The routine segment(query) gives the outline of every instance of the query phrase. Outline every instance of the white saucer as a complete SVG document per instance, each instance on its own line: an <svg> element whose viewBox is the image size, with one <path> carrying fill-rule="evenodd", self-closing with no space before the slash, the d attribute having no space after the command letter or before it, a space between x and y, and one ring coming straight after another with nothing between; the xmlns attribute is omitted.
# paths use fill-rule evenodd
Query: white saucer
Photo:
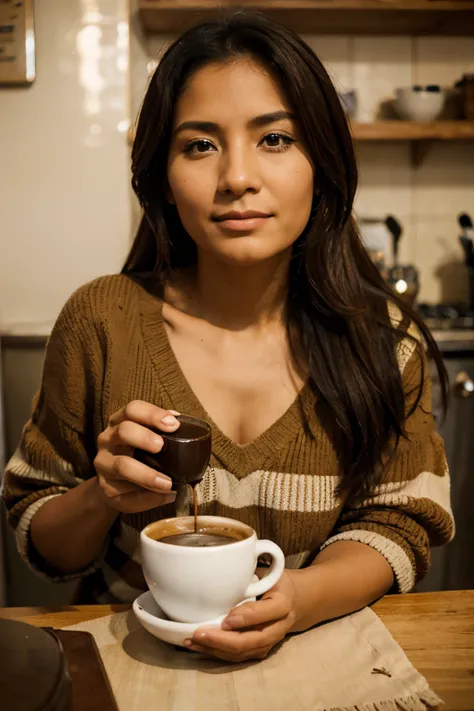
<svg viewBox="0 0 474 711"><path fill-rule="evenodd" d="M216 619L205 622L193 623L183 623L170 620L165 614L153 597L149 590L138 597L133 604L133 610L137 618L146 630L159 639L172 645L183 646L185 639L191 638L196 630L201 627L215 627L219 628L226 615L224 615ZM255 601L256 598L249 598L241 602Z"/></svg>

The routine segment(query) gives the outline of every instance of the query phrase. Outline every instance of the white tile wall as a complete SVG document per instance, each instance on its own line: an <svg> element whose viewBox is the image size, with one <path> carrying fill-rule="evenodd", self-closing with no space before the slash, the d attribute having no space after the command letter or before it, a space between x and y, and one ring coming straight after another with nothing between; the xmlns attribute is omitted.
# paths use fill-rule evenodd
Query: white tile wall
<svg viewBox="0 0 474 711"><path fill-rule="evenodd" d="M356 149L359 171L359 191L356 205L357 211L361 214L372 217L379 217L391 212L397 214L403 221L411 218L413 207L412 172L410 160L410 146L405 143L397 144L386 142L380 144L368 143L356 143Z"/></svg>
<svg viewBox="0 0 474 711"><path fill-rule="evenodd" d="M468 287L466 270L463 264L462 251L458 244L457 237L458 232L454 220L446 219L425 219L417 221L414 260L420 271L422 287L421 298L427 302L448 301L462 301L468 298Z"/></svg>
<svg viewBox="0 0 474 711"><path fill-rule="evenodd" d="M413 78L415 83L451 85L464 73L474 72L474 41L472 37L422 37L413 39Z"/></svg>
<svg viewBox="0 0 474 711"><path fill-rule="evenodd" d="M407 143L359 143L356 147L360 177L360 185L356 200L356 213L362 217L382 217L392 214L400 220L404 229L400 247L400 260L417 264L421 274L421 300L465 299L467 283L458 240L457 214L462 211L471 212L474 220L474 143L448 143L433 146L420 167L414 168L411 161L411 146ZM391 114L390 101L393 97L395 88L416 83L437 83L450 87L464 72L474 72L474 43L471 38L427 37L356 37L312 35L303 37L321 58L339 91L355 89L358 95L358 107L356 120L370 122ZM138 41L132 38L132 106L134 112L138 110L146 80L146 67L151 58L157 57L169 38L155 38Z"/></svg>
<svg viewBox="0 0 474 711"><path fill-rule="evenodd" d="M130 88L131 120L132 124L136 121L144 95L148 85L149 77L154 65L173 38L162 35L150 35L143 32L138 16L138 0L129 0L131 20L130 45L130 67L129 71L130 81ZM136 232L141 216L140 207L131 187L129 190L131 211L131 223L132 235Z"/></svg>
<svg viewBox="0 0 474 711"><path fill-rule="evenodd" d="M345 36L311 35L304 35L303 38L323 62L328 72L338 91L343 92L352 88L353 81L352 68L350 60L350 51L351 39Z"/></svg>
<svg viewBox="0 0 474 711"><path fill-rule="evenodd" d="M460 212L474 210L474 153L473 146L455 142L446 142L433 145L423 164L413 171L413 210L420 220L439 219L454 217Z"/></svg>
<svg viewBox="0 0 474 711"><path fill-rule="evenodd" d="M358 105L357 120L364 122L369 122L383 116L385 103L393 98L394 87L409 86L412 82L412 40L408 37L354 37L352 45L352 51L350 59L353 66L353 83L358 95Z"/></svg>
<svg viewBox="0 0 474 711"><path fill-rule="evenodd" d="M126 0L42 0L35 9L37 69L37 79L30 88L0 88L0 151L3 179L0 194L1 233L0 256L0 326L8 328L13 324L40 323L53 321L67 298L76 287L99 275L119 270L129 246L130 235L129 182L129 154L126 138L130 107L128 101L128 9Z"/></svg>

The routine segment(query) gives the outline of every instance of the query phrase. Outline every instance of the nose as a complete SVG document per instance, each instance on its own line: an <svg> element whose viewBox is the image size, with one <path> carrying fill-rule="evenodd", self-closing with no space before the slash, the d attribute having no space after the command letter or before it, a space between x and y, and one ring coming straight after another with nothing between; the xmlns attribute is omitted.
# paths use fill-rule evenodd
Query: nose
<svg viewBox="0 0 474 711"><path fill-rule="evenodd" d="M258 159L255 147L245 141L236 141L223 152L219 164L219 169L218 192L223 194L231 193L237 196L241 196L247 192L258 192L261 187L261 178Z"/></svg>

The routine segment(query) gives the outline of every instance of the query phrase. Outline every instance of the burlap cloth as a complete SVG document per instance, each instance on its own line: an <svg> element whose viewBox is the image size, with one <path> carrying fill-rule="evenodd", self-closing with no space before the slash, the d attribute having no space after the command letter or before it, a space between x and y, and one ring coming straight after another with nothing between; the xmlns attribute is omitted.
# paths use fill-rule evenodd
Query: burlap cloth
<svg viewBox="0 0 474 711"><path fill-rule="evenodd" d="M81 623L67 629L79 629L92 632L100 650L120 711L275 711L424 711L438 707L442 702L408 660L405 654L373 611L366 608L354 614L290 637L264 661L233 666L172 648L153 637L140 626L132 611Z"/></svg>

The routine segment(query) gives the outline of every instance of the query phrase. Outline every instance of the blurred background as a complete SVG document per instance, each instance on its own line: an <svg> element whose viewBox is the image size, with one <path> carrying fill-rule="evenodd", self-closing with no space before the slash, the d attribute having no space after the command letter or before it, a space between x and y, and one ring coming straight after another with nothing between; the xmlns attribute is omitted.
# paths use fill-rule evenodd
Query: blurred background
<svg viewBox="0 0 474 711"><path fill-rule="evenodd" d="M0 7L0 147L1 158L0 233L0 463L13 453L31 408L31 399L39 384L46 340L60 309L74 289L97 276L118 271L129 248L140 212L130 187L130 157L133 127L149 78L164 48L184 27L233 4L208 0L39 0L2 0ZM451 381L451 403L446 421L439 426L445 439L452 476L453 503L458 532L454 543L433 552L433 566L421 590L474 588L474 525L469 518L474 506L474 263L473 251L474 187L474 3L463 0L366 0L244 0L239 6L258 7L298 31L325 63L351 120L360 172L356 209L365 245L387 280L405 298L415 304L433 330L444 355ZM0 605L52 604L71 600L74 585L51 586L34 577L19 559L2 514L0 534ZM435 381L435 413L439 412Z"/></svg>

